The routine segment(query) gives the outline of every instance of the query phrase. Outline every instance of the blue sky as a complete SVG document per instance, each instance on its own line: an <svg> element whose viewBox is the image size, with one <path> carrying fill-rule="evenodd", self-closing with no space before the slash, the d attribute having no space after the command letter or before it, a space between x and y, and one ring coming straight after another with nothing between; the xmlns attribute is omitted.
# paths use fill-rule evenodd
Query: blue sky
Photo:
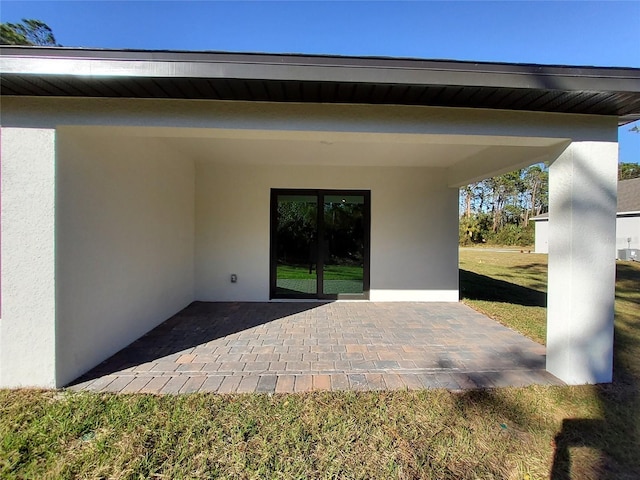
<svg viewBox="0 0 640 480"><path fill-rule="evenodd" d="M148 49L204 50L362 55L581 65L640 67L640 1L587 1L443 2L305 2L125 1L61 1L49 2L0 0L0 19L4 22L16 22L23 18L35 18L45 21L53 30L59 43L66 46ZM630 162L640 161L640 133L630 133L631 125L620 128L620 160Z"/></svg>

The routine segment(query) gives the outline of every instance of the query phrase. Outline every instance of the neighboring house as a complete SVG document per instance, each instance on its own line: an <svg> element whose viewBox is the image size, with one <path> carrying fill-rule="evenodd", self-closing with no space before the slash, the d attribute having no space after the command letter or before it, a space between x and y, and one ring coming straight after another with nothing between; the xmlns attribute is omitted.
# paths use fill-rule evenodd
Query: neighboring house
<svg viewBox="0 0 640 480"><path fill-rule="evenodd" d="M6 47L0 49L2 109L2 314L0 322L0 386L62 387L195 300L264 302L290 298L332 299L356 298L380 301L458 302L458 187L535 163L550 162L551 243L558 245L549 257L547 370L569 383L608 382L612 379L614 262L618 126L640 118L640 69L631 69L326 56Z"/></svg>
<svg viewBox="0 0 640 480"><path fill-rule="evenodd" d="M618 181L617 194L616 235L616 242L615 247L616 255L619 259L620 250L627 249L640 249L640 178ZM548 253L549 213L544 213L531 219L535 224L535 253Z"/></svg>

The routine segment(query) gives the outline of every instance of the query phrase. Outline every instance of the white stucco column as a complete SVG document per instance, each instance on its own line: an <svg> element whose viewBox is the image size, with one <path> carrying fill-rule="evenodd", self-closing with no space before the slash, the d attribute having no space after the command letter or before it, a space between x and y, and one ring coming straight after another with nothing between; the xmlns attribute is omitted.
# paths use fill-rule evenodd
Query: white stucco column
<svg viewBox="0 0 640 480"><path fill-rule="evenodd" d="M547 370L569 384L602 383L611 381L613 364L613 331L615 284L615 228L618 150L616 142L573 142L550 167L550 195L548 304L547 323Z"/></svg>
<svg viewBox="0 0 640 480"><path fill-rule="evenodd" d="M18 387L22 386L55 387L55 247L54 243L55 143L55 129L10 128L1 128L2 167L1 285L0 356L0 387Z"/></svg>

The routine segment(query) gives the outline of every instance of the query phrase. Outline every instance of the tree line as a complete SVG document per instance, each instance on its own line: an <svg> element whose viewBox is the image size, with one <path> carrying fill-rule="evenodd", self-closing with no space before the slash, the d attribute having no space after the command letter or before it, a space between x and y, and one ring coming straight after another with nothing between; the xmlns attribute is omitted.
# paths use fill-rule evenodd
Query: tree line
<svg viewBox="0 0 640 480"><path fill-rule="evenodd" d="M548 164L537 164L529 167L470 184L460 189L460 205L459 240L461 245L484 243L504 245L532 245L534 241L534 227L532 218L548 211L549 175ZM618 179L622 180L640 177L640 165L636 163L620 163L618 169Z"/></svg>
<svg viewBox="0 0 640 480"><path fill-rule="evenodd" d="M49 46L59 46L51 29L48 25L40 20L32 19L22 19L22 22L14 23L6 22L0 23L0 44L5 45Z"/></svg>

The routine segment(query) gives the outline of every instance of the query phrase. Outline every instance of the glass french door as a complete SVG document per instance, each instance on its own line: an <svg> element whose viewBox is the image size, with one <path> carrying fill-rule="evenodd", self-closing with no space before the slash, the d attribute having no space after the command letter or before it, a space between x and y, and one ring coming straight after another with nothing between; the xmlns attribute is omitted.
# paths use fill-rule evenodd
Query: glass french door
<svg viewBox="0 0 640 480"><path fill-rule="evenodd" d="M272 189L271 194L271 246L270 291L271 298L368 299L369 286L370 191Z"/></svg>

